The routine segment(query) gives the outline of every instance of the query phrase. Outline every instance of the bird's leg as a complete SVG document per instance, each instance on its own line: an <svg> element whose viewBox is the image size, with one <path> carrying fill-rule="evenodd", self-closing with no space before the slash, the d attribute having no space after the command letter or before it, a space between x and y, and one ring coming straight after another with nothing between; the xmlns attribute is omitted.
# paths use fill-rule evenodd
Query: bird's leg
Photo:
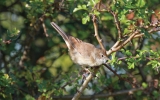
<svg viewBox="0 0 160 100"><path fill-rule="evenodd" d="M95 67L90 67L91 71L90 69L90 75L91 73L93 77L97 77L95 73L93 73L93 70L99 68L99 66L93 66Z"/></svg>
<svg viewBox="0 0 160 100"><path fill-rule="evenodd" d="M83 72L82 77L82 85L83 83L86 78L91 72L87 67L82 66L82 74Z"/></svg>
<svg viewBox="0 0 160 100"><path fill-rule="evenodd" d="M90 69L89 71L89 67L86 67L82 66L82 72L83 70L82 79L82 85L84 81L89 74L92 74L94 78L95 77L97 76L94 74L92 73L94 72L92 72L94 68L100 68L96 66L97 67L90 67Z"/></svg>

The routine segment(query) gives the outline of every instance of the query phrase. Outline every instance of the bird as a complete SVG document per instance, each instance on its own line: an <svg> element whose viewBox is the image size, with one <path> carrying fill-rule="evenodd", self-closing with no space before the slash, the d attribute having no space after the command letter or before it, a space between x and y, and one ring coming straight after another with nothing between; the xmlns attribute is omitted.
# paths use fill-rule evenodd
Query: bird
<svg viewBox="0 0 160 100"><path fill-rule="evenodd" d="M72 61L77 64L82 66L91 67L99 66L106 63L109 58L107 57L106 52L106 51L99 48L96 48L93 44L85 42L79 39L72 36L66 34L56 23L52 22L50 23L53 27L62 37L66 44L68 48L69 54L71 58Z"/></svg>

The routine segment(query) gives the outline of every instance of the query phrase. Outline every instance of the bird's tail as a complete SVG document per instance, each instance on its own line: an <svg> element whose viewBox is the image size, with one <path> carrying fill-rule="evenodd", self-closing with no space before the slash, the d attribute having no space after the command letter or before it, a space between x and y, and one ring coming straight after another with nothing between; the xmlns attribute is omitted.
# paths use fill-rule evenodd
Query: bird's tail
<svg viewBox="0 0 160 100"><path fill-rule="evenodd" d="M68 35L55 23L53 22L51 22L51 24L56 31L60 34L66 43L66 44L68 47L69 49L70 47L70 43Z"/></svg>

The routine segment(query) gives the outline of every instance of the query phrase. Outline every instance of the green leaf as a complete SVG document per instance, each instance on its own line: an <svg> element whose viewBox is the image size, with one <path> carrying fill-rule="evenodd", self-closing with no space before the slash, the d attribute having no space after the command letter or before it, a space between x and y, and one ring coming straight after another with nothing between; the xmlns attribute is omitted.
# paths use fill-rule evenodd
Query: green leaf
<svg viewBox="0 0 160 100"><path fill-rule="evenodd" d="M118 64L121 64L122 62L123 61L118 61Z"/></svg>
<svg viewBox="0 0 160 100"><path fill-rule="evenodd" d="M151 36L147 30L143 29L141 29L142 35L143 33L145 37L150 38L151 38Z"/></svg>
<svg viewBox="0 0 160 100"><path fill-rule="evenodd" d="M82 23L85 24L89 21L90 21L90 18L88 14L86 13L85 13L83 18L82 19Z"/></svg>
<svg viewBox="0 0 160 100"><path fill-rule="evenodd" d="M132 53L128 50L125 52L127 56L132 56Z"/></svg>
<svg viewBox="0 0 160 100"><path fill-rule="evenodd" d="M35 100L35 98L30 95L25 95L25 100Z"/></svg>
<svg viewBox="0 0 160 100"><path fill-rule="evenodd" d="M146 4L145 0L137 0L137 2L136 6L140 8L144 7Z"/></svg>
<svg viewBox="0 0 160 100"><path fill-rule="evenodd" d="M94 15L99 16L100 14L100 12L96 10L94 10Z"/></svg>
<svg viewBox="0 0 160 100"><path fill-rule="evenodd" d="M142 91L137 91L137 93L136 93L138 96L142 95Z"/></svg>
<svg viewBox="0 0 160 100"><path fill-rule="evenodd" d="M128 68L131 69L135 67L135 64L133 63L128 62L127 65L128 63Z"/></svg>
<svg viewBox="0 0 160 100"><path fill-rule="evenodd" d="M159 66L160 66L160 62L156 60L151 60L151 61L147 63L147 65L151 65L153 67L151 68L155 68Z"/></svg>
<svg viewBox="0 0 160 100"><path fill-rule="evenodd" d="M130 31L132 31L127 28L124 29L124 34L126 34L130 32Z"/></svg>
<svg viewBox="0 0 160 100"><path fill-rule="evenodd" d="M126 5L125 7L129 9L133 9L138 8L136 6L132 5Z"/></svg>
<svg viewBox="0 0 160 100"><path fill-rule="evenodd" d="M142 85L143 88L147 88L148 87L147 83L143 82Z"/></svg>
<svg viewBox="0 0 160 100"><path fill-rule="evenodd" d="M87 10L87 9L86 5L77 5L79 6L72 11L75 12L76 12L80 10Z"/></svg>
<svg viewBox="0 0 160 100"><path fill-rule="evenodd" d="M154 98L157 98L157 100L160 95L158 91L154 90L153 92Z"/></svg>
<svg viewBox="0 0 160 100"><path fill-rule="evenodd" d="M116 52L115 52L110 55L112 55L112 59L113 61L116 57Z"/></svg>
<svg viewBox="0 0 160 100"><path fill-rule="evenodd" d="M115 52L111 54L112 58L113 59L109 62L112 64L116 63L117 61L116 52Z"/></svg>

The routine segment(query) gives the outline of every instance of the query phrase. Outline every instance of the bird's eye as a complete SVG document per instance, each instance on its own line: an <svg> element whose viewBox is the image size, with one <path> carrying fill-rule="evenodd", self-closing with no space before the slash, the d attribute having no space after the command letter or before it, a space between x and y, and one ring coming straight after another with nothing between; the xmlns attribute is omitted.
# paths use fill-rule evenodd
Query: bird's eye
<svg viewBox="0 0 160 100"><path fill-rule="evenodd" d="M101 57L104 57L102 53Z"/></svg>

